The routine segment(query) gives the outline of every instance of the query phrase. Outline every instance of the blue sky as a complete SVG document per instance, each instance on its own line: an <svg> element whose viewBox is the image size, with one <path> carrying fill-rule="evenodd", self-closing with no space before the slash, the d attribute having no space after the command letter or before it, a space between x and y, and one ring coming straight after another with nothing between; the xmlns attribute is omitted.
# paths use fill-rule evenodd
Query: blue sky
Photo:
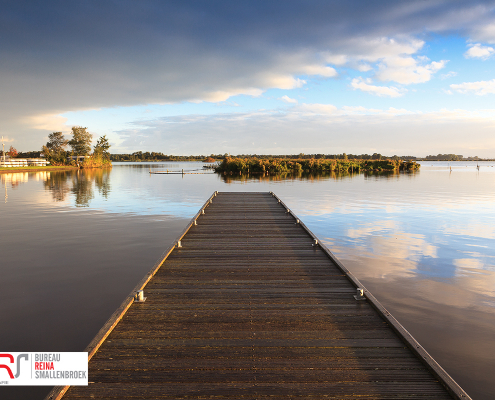
<svg viewBox="0 0 495 400"><path fill-rule="evenodd" d="M1 133L9 144L23 151L40 149L53 130L69 134L72 125L86 126L95 138L107 134L114 152L159 151L168 154L230 154L371 153L424 156L429 154L450 153L495 158L495 1L456 2L439 0L423 1L208 1L90 1L2 2L0 21L0 58Z"/></svg>

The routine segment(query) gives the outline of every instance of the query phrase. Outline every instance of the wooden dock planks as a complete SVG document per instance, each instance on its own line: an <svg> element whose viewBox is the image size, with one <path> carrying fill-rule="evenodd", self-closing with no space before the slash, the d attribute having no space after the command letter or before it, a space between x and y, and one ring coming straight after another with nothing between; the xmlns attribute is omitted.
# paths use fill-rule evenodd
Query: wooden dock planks
<svg viewBox="0 0 495 400"><path fill-rule="evenodd" d="M366 290L367 301L355 301L356 279L321 245L313 246L314 238L277 197L269 193L218 193L204 208L205 214L198 213L196 221L180 240L181 247L174 248L144 288L147 299L144 303L133 303L104 341L89 362L89 386L64 388L55 389L47 398L79 399L294 399L298 398L423 399L470 399L450 378Z"/></svg>

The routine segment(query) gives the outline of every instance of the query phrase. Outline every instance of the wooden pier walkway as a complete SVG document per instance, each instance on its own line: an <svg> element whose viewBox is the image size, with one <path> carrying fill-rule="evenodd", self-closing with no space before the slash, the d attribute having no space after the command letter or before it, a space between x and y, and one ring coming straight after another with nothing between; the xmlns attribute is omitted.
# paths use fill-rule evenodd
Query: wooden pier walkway
<svg viewBox="0 0 495 400"><path fill-rule="evenodd" d="M276 196L270 193L215 193L193 219L184 233L135 289L144 289L145 303L133 302L134 291L123 303L89 346L89 386L56 387L45 399L355 399L470 399L467 395L365 288L365 300L354 299L359 282L314 236Z"/></svg>

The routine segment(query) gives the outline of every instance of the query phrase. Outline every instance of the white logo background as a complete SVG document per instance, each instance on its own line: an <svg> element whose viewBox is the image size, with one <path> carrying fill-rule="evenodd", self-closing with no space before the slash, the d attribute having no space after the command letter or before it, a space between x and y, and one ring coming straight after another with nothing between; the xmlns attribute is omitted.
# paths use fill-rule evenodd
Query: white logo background
<svg viewBox="0 0 495 400"><path fill-rule="evenodd" d="M83 385L88 385L88 352L82 352L4 352L0 351L0 385L13 385L18 386L22 385L35 386Z"/></svg>

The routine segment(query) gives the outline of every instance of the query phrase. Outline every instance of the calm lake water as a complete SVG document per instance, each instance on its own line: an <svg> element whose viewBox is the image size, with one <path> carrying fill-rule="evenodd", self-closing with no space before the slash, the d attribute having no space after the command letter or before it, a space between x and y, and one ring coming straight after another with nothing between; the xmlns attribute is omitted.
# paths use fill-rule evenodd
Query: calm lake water
<svg viewBox="0 0 495 400"><path fill-rule="evenodd" d="M91 171L12 173L0 175L5 199L0 202L1 234L0 243L0 351L82 351L117 307L176 237L213 191L274 191L336 255L463 388L476 400L493 399L495 391L495 244L495 163L477 162L423 162L418 173L306 177L286 179L268 178L225 177L214 174L149 174L149 170L199 172L203 163L115 163L112 171ZM49 387L0 388L0 399L41 399L50 391Z"/></svg>

